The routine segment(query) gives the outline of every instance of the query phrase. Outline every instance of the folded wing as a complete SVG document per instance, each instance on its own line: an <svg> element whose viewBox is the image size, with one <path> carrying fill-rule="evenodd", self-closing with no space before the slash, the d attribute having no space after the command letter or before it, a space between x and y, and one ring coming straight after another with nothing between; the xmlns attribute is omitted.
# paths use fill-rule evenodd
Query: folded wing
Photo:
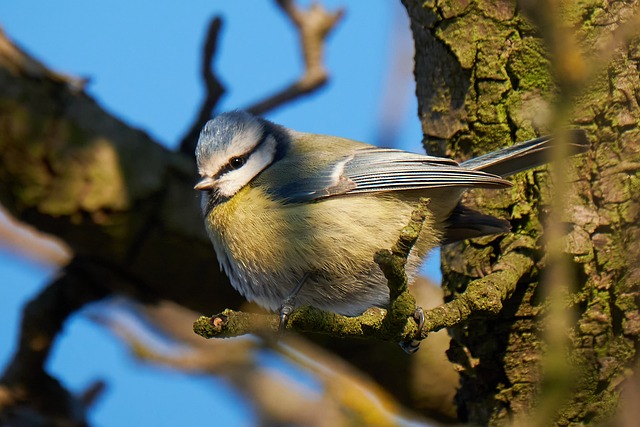
<svg viewBox="0 0 640 427"><path fill-rule="evenodd" d="M272 195L290 203L299 203L352 194L374 193L413 190L423 190L448 187L482 188L499 188L511 186L509 182L497 176L485 172L462 167L456 162L450 159L410 153L399 150L368 147L355 150L349 155L340 158L321 168L313 167L318 163L326 161L324 157L315 160L314 155L325 156L321 154L310 153L301 161L308 162L308 167L292 166L286 173L286 160L279 165L280 173L298 174L295 180L287 179L287 184L271 186Z"/></svg>

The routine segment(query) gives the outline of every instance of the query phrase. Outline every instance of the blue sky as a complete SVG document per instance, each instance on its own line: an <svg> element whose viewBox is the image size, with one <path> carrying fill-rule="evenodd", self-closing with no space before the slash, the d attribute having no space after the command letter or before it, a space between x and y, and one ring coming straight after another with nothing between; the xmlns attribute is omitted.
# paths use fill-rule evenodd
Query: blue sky
<svg viewBox="0 0 640 427"><path fill-rule="evenodd" d="M87 89L108 111L130 124L147 132L164 145L174 148L188 128L203 96L199 70L201 47L208 20L218 13L225 21L215 67L227 90L221 110L245 107L289 84L302 70L293 27L271 1L194 0L186 3L147 0L134 2L119 0L100 2L22 0L0 3L0 23L7 35L48 66L58 71L91 79ZM323 0L330 11L343 5L347 10L343 20L329 38L327 49L327 67L331 74L330 84L317 93L279 109L266 117L288 127L309 132L333 134L372 143L377 143L381 126L385 91L391 90L407 101L399 110L394 106L386 106L403 117L397 140L401 148L420 152L420 133L411 75L392 87L385 87L387 76L396 64L392 40L401 40L405 47L412 43L400 3L378 0L373 1ZM251 408L232 392L222 401L220 392L212 399L214 387L225 387L214 379L197 377L138 363L129 356L127 348L103 328L99 327L80 313L68 323L49 364L50 371L74 391L81 390L97 378L105 378L109 388L90 415L90 421L101 426L154 425L158 426L191 425L214 419L225 420L227 425L251 425ZM14 346L20 307L44 285L54 272L11 254L9 249L0 250L0 364L4 366ZM427 275L438 278L438 257L435 253L426 267Z"/></svg>

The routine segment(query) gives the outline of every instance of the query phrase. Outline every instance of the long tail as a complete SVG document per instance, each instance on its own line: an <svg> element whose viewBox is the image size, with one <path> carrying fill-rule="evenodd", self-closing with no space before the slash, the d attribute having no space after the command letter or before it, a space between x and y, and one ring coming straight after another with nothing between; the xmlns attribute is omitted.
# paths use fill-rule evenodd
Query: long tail
<svg viewBox="0 0 640 427"><path fill-rule="evenodd" d="M463 167L490 173L504 177L548 163L549 159L549 154L548 150L552 147L555 140L550 136L543 136L538 138L513 145L469 160L461 163ZM589 143L585 132L579 129L570 130L568 136L570 140L571 150L572 155L587 151L589 147Z"/></svg>
<svg viewBox="0 0 640 427"><path fill-rule="evenodd" d="M553 145L553 138L549 136L544 136L536 139L524 142L483 155L462 163L463 167L507 177L516 173L539 166L548 162L548 151ZM446 244L470 238L507 232L511 229L508 221L478 212L459 203L449 217L447 227L444 234L442 244ZM586 151L589 146L585 132L581 130L571 130L569 136L571 144L571 154L577 154Z"/></svg>

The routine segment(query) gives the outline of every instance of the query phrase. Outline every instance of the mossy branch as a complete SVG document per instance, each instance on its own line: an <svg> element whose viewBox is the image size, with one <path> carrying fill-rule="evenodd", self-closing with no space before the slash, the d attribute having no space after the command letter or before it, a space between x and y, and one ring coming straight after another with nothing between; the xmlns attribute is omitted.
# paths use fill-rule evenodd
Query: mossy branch
<svg viewBox="0 0 640 427"><path fill-rule="evenodd" d="M454 300L443 304L425 312L425 322L421 339L425 338L427 333L456 325L468 319L473 315L497 314L502 308L502 302L512 294L518 282L533 266L533 261L531 257L516 250L503 255L492 273L469 283L467 289Z"/></svg>
<svg viewBox="0 0 640 427"><path fill-rule="evenodd" d="M402 230L399 239L391 249L378 251L374 258L387 279L390 292L390 304L388 310L373 308L356 317L348 317L307 306L297 308L290 317L287 328L299 332L320 333L342 338L361 338L400 342L425 339L429 332L452 326L465 320L475 313L497 313L502 307L502 301L512 293L518 280L532 267L531 258L516 251L507 253L501 260L496 271L471 283L465 292L457 299L425 312L425 326L420 332L413 316L416 309L415 299L408 290L405 266L407 258L420 233L427 213L428 199L422 199L412 214L410 221ZM261 314L236 311L228 309L212 317L202 316L194 322L194 332L206 338L227 338L252 333L262 334L278 332L279 316L275 314Z"/></svg>

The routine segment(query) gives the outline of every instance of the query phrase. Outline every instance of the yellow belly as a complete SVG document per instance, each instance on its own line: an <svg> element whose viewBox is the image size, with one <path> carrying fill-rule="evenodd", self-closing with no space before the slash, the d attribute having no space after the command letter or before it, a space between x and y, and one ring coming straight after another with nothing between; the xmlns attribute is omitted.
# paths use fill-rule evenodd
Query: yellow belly
<svg viewBox="0 0 640 427"><path fill-rule="evenodd" d="M227 259L225 269L235 287L248 298L267 308L276 310L306 272L311 274L296 299L296 306L310 304L320 308L348 314L358 314L373 305L385 305L388 298L387 283L372 258L377 250L390 248L397 239L401 228L406 224L415 205L415 199L401 200L396 193L387 195L364 195L336 197L305 204L282 204L266 197L258 189L247 186L232 199L214 208L208 217L208 224L217 252L224 251ZM430 217L410 259L409 274L414 273L422 257L438 243L439 236L433 230Z"/></svg>

